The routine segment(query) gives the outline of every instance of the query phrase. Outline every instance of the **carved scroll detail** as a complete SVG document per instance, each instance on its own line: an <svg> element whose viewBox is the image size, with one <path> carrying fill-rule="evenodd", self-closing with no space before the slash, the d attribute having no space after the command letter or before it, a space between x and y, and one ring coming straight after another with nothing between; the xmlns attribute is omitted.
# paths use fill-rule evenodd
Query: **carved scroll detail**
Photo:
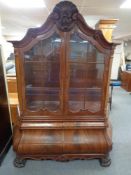
<svg viewBox="0 0 131 175"><path fill-rule="evenodd" d="M62 2L58 3L54 9L53 10L53 14L52 12L51 17L55 22L55 23L59 29L60 30L64 32L67 32L71 30L74 26L77 20L78 16L78 10L76 6L71 2L67 1Z"/></svg>

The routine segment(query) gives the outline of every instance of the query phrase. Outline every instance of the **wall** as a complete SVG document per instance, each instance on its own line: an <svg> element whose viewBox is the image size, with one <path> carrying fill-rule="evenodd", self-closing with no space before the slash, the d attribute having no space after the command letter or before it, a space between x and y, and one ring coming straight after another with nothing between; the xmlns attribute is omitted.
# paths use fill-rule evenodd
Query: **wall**
<svg viewBox="0 0 131 175"><path fill-rule="evenodd" d="M9 57L10 53L14 52L14 50L12 44L6 41L4 37L2 35L2 30L1 17L0 20L0 44L2 47L2 54L4 61L3 59L5 65L6 58L7 59Z"/></svg>
<svg viewBox="0 0 131 175"><path fill-rule="evenodd" d="M125 58L126 60L125 60L127 64L131 64L131 40L127 41L124 42L124 46ZM129 60L127 60L127 59L128 59Z"/></svg>
<svg viewBox="0 0 131 175"><path fill-rule="evenodd" d="M124 65L123 67L125 67L125 62L124 50L123 41L120 45L116 46L116 48L114 53L112 65L111 74L111 79L113 80L117 80L119 76L119 70L121 65Z"/></svg>

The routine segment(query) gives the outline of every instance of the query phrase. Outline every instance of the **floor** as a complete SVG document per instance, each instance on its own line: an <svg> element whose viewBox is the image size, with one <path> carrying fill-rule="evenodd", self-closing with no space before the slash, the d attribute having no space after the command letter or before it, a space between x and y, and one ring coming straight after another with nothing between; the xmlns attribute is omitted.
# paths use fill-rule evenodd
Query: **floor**
<svg viewBox="0 0 131 175"><path fill-rule="evenodd" d="M111 155L112 163L110 167L105 168L100 166L98 160L72 161L65 163L58 162L52 161L33 161L29 160L24 168L15 168L13 165L13 161L15 157L15 153L13 152L11 148L6 157L1 167L0 168L0 175L17 175L19 172L19 175L75 175L127 175L131 175L131 94L128 93L120 88L115 87L113 91L113 97L112 110L110 113L110 118L112 122L113 128L113 149L111 153Z"/></svg>

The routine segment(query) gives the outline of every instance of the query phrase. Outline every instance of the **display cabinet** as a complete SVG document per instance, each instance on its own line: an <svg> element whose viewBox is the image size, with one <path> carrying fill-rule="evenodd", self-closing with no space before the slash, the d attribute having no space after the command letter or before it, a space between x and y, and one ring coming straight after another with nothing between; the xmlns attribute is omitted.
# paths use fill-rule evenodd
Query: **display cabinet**
<svg viewBox="0 0 131 175"><path fill-rule="evenodd" d="M19 109L19 121L14 129L14 137L13 148L17 155L14 162L15 166L20 167L24 166L26 159L47 159L63 161L77 159L87 159L96 158L100 159L101 165L106 166L110 165L111 161L109 157L109 153L112 147L111 130L110 124L108 118L108 112L107 108L108 98L108 91L111 65L115 44L107 42L100 31L90 28L86 23L84 19L78 11L77 7L72 2L66 1L62 1L56 5L44 25L39 28L33 29L29 29L25 37L20 41L12 41L15 50L17 78L18 84Z"/></svg>

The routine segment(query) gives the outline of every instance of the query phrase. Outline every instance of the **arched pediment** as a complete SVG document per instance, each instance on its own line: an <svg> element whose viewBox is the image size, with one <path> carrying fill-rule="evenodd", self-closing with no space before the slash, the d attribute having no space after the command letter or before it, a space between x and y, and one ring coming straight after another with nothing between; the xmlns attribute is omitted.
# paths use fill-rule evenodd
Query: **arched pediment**
<svg viewBox="0 0 131 175"><path fill-rule="evenodd" d="M54 25L61 31L64 32L68 32L72 30L75 26L78 26L81 31L87 35L91 37L99 43L104 48L113 50L112 49L117 45L113 43L109 43L104 37L101 31L99 30L95 30L88 26L83 17L79 12L77 8L72 2L68 1L62 1L55 6L52 13L49 16L46 21L41 27L37 28L33 28L29 29L27 33L24 38L20 41L9 41L13 43L14 47L18 48L23 47L29 44L32 40L45 33L46 33L51 30Z"/></svg>

